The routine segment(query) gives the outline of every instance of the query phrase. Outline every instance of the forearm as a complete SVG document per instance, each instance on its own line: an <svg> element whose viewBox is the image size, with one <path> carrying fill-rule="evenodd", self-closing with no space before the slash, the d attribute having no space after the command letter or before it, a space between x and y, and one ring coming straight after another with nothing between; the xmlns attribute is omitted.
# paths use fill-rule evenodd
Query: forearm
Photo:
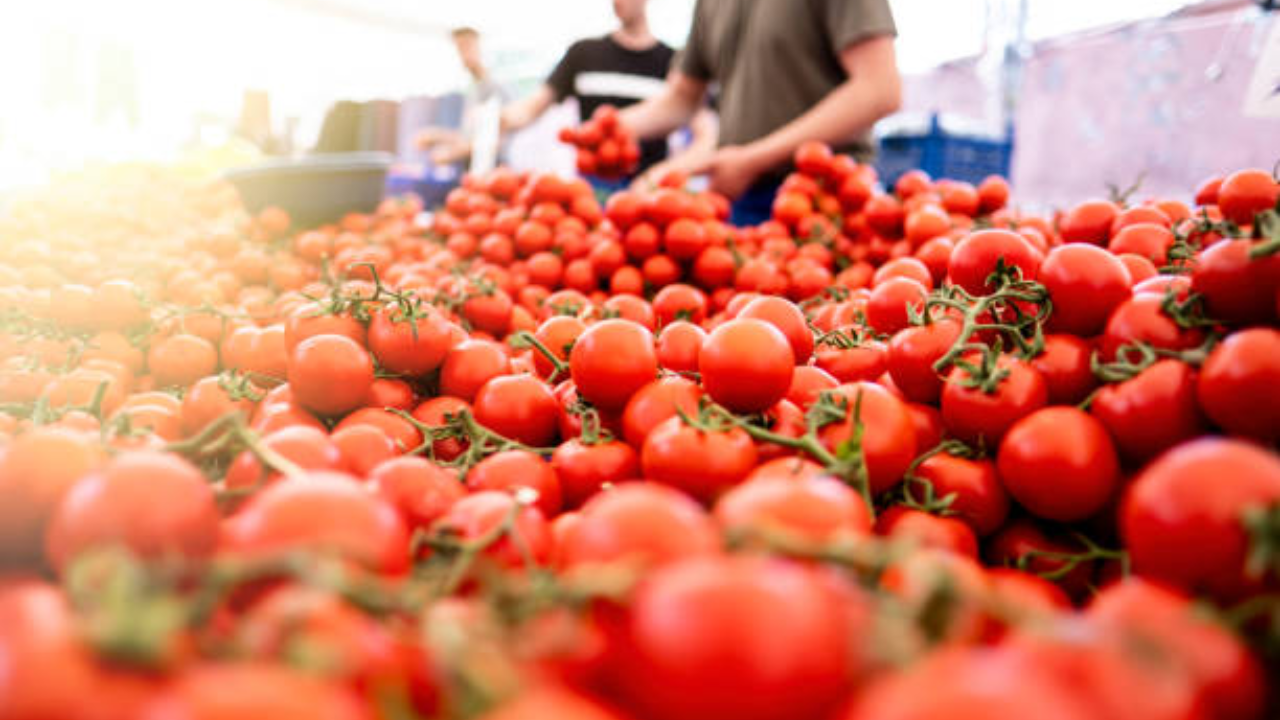
<svg viewBox="0 0 1280 720"><path fill-rule="evenodd" d="M505 107L502 112L501 119L501 128L503 132L516 132L525 128L537 120L555 100L554 92L548 85L542 85L530 95Z"/></svg>
<svg viewBox="0 0 1280 720"><path fill-rule="evenodd" d="M700 109L706 84L678 73L673 73L659 94L619 112L620 121L639 139L650 139L664 137L689 123Z"/></svg>

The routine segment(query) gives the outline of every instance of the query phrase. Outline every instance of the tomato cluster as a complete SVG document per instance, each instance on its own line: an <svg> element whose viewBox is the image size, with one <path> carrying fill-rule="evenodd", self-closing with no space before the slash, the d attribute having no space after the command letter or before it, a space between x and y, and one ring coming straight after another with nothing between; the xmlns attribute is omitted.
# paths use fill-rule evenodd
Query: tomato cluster
<svg viewBox="0 0 1280 720"><path fill-rule="evenodd" d="M602 105L592 114L591 118L578 126L562 128L558 137L561 141L576 148L576 167L579 173L610 179L627 177L634 173L638 166L641 154L638 141L619 120L616 108L609 105Z"/></svg>
<svg viewBox="0 0 1280 720"><path fill-rule="evenodd" d="M685 191L676 178L653 190L616 192L602 206L584 181L502 170L466 180L424 224L419 203L400 199L321 228L295 229L277 208L250 217L229 208L222 188L180 199L208 210L171 214L181 225L150 228L117 206L70 220L17 207L25 238L0 246L0 667L0 719L585 718L600 720L864 720L1002 717L1248 720L1272 716L1280 602L1280 186L1269 173L1244 169L1201 187L1194 202L1093 200L1046 219L1015 210L1000 177L974 185L909 172L884 189L870 167L811 143L800 149L768 223L735 228L723 196Z"/></svg>

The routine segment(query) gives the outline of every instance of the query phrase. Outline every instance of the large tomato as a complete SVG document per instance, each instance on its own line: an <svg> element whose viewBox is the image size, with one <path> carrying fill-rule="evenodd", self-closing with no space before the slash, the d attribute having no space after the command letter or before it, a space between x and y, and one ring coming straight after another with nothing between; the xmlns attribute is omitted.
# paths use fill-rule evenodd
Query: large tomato
<svg viewBox="0 0 1280 720"><path fill-rule="evenodd" d="M699 357L699 368L705 390L713 400L734 412L749 413L765 410L785 396L790 384L795 363L794 352L785 335L770 323L754 318L732 319L713 330L703 344Z"/></svg>
<svg viewBox="0 0 1280 720"><path fill-rule="evenodd" d="M626 320L614 319L599 322L587 328L574 344L570 356L571 375L580 395L593 404L605 410L621 410L634 393L657 376L658 363L653 336L643 325Z"/></svg>
<svg viewBox="0 0 1280 720"><path fill-rule="evenodd" d="M1038 371L1027 362L1009 355L1001 355L996 361L996 372L1007 373L991 393L980 387L967 387L972 375L962 367L954 367L948 375L941 397L941 411L946 428L956 437L970 444L982 442L991 447L996 446L1010 427L1019 420L1047 404L1048 394L1046 383Z"/></svg>
<svg viewBox="0 0 1280 720"><path fill-rule="evenodd" d="M1265 443L1273 443L1280 438L1280 332L1273 328L1255 328L1232 334L1213 350L1201 369L1197 384L1197 397L1202 408L1213 422L1230 434L1251 437Z"/></svg>
<svg viewBox="0 0 1280 720"><path fill-rule="evenodd" d="M1130 485L1121 510L1120 529L1136 573L1194 591L1209 592L1222 599L1236 599L1276 579L1273 575L1246 575L1245 564L1251 541L1244 523L1246 511L1280 503L1280 459L1272 452L1241 441L1207 438L1178 446L1146 467Z"/></svg>
<svg viewBox="0 0 1280 720"><path fill-rule="evenodd" d="M627 483L595 496L583 506L577 521L569 525L564 535L557 540L558 565L568 567L596 563L620 562L648 568L693 556L719 553L721 541L714 523L703 508L690 497L672 488L652 483Z"/></svg>
<svg viewBox="0 0 1280 720"><path fill-rule="evenodd" d="M1000 476L1009 492L1024 508L1038 517L1063 522L1083 520L1099 512L1118 490L1120 482L1119 459L1103 424L1082 410L1068 405L1041 409L1023 418L1012 426L1001 442L997 459Z"/></svg>
<svg viewBox="0 0 1280 720"><path fill-rule="evenodd" d="M1205 423L1196 399L1196 372L1185 363L1172 359L1158 361L1129 380L1103 387L1094 397L1089 411L1104 424L1124 457L1133 462L1143 462L1182 441L1197 436L1206 430Z"/></svg>
<svg viewBox="0 0 1280 720"><path fill-rule="evenodd" d="M653 428L644 441L641 453L641 464L645 478L677 488L703 501L711 501L722 491L742 481L757 463L757 449L750 436L742 428L732 427L721 430L704 430L688 425L683 418L672 417Z"/></svg>
<svg viewBox="0 0 1280 720"><path fill-rule="evenodd" d="M882 386L866 382L843 385L833 391L845 400L847 407L845 420L824 427L820 432L820 439L826 447L834 452L839 452L840 446L853 438L857 424L861 423L863 430L861 450L866 467L871 493L876 494L886 491L898 483L914 458L917 451L914 424L906 404Z"/></svg>

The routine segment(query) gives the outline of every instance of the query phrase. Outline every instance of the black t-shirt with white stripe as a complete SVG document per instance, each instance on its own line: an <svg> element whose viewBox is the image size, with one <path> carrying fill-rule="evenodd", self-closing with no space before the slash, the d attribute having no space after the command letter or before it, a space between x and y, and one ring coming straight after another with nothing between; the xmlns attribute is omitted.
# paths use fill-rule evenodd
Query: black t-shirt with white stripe
<svg viewBox="0 0 1280 720"><path fill-rule="evenodd" d="M547 80L559 102L571 96L578 100L582 119L586 121L599 106L607 104L622 108L654 95L661 90L675 53L673 49L660 41L648 48L638 51L623 47L610 36L580 40L569 48ZM642 170L664 159L667 153L667 142L665 138L641 142L640 170Z"/></svg>

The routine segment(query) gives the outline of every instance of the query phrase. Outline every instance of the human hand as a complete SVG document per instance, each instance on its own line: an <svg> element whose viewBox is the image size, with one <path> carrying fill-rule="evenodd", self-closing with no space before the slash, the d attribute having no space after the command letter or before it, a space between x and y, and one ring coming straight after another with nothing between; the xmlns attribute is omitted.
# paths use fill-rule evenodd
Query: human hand
<svg viewBox="0 0 1280 720"><path fill-rule="evenodd" d="M711 190L722 194L730 199L737 199L750 187L764 170L756 153L747 146L725 146L716 151L711 160L709 172Z"/></svg>

